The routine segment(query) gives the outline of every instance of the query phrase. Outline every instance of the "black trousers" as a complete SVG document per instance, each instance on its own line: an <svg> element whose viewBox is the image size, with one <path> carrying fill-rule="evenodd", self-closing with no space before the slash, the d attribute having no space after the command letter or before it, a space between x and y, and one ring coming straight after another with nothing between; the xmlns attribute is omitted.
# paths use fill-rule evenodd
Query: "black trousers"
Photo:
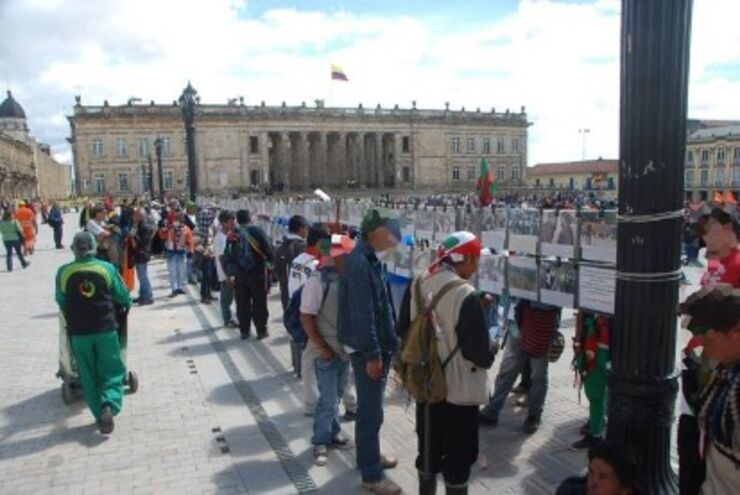
<svg viewBox="0 0 740 495"><path fill-rule="evenodd" d="M682 495L698 495L706 476L706 469L704 460L700 456L700 452L701 436L697 418L693 416L683 414L680 415L677 436L679 463L679 493Z"/></svg>
<svg viewBox="0 0 740 495"><path fill-rule="evenodd" d="M251 323L253 320L258 335L263 335L267 333L267 323L269 315L267 307L267 297L268 287L264 269L261 268L242 276L236 277L234 295L236 303L237 317L239 321L240 333L243 335L250 335Z"/></svg>
<svg viewBox="0 0 740 495"><path fill-rule="evenodd" d="M63 224L58 224L60 225L54 225L53 230L53 235L56 249L57 248L62 248Z"/></svg>
<svg viewBox="0 0 740 495"><path fill-rule="evenodd" d="M211 298L212 296L211 292L214 284L213 279L217 277L215 262L214 258L203 257L201 265L201 280L200 291L201 299Z"/></svg>
<svg viewBox="0 0 740 495"><path fill-rule="evenodd" d="M425 437L425 413L426 405L417 403L416 408L416 428L418 443L418 455L415 463L418 470L429 473L442 473L445 483L452 485L462 485L468 483L472 465L477 461L479 448L477 419L478 413L478 406L459 406L444 401L429 406L429 443L428 460L425 455L426 442Z"/></svg>

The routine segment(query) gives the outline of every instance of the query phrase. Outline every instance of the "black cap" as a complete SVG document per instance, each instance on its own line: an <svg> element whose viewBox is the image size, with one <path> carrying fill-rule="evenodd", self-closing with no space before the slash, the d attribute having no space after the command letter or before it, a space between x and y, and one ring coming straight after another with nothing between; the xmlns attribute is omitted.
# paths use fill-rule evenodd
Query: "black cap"
<svg viewBox="0 0 740 495"><path fill-rule="evenodd" d="M309 226L308 222L304 216L300 215L293 215L289 220L288 224L288 228L289 232L294 233L298 232L301 228L305 228Z"/></svg>

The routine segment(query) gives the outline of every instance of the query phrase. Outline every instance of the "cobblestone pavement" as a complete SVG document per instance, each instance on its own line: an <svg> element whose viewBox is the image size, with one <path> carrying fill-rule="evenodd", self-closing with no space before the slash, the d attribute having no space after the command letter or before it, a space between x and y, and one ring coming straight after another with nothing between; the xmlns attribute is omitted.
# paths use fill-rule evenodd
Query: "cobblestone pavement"
<svg viewBox="0 0 740 495"><path fill-rule="evenodd" d="M61 400L60 381L55 377L58 357L58 312L53 299L53 279L57 267L72 258L68 249L52 250L51 229L42 225L38 247L29 269L0 273L0 299L2 322L0 338L0 493L86 493L286 493L311 492L337 494L361 492L359 474L354 468L354 451L331 451L328 467L313 467L310 440L312 421L303 415L300 382L289 373L289 341L280 321L279 298L274 290L270 298L270 337L262 341L241 341L236 330L221 328L217 305L200 305L196 288L191 286L188 295L170 299L164 263L156 260L149 266L157 303L130 311L128 365L140 375L139 392L126 396L113 436L100 436L82 402L67 407ZM558 363L550 368L550 384L541 429L529 437L518 431L526 413L512 403L504 409L498 429L481 429L481 455L473 474L470 493L527 494L552 493L561 479L584 470L586 453L569 451L588 412L585 400L579 405L569 365L572 354L568 348ZM414 462L416 444L412 409L391 379L388 389L382 443L384 452L398 456L400 465L387 473L409 493L417 492ZM567 312L562 330L568 340L573 332L573 317ZM66 242L72 238L76 217L67 216ZM689 277L696 282L700 271L690 268ZM344 431L352 437L353 425L345 422ZM494 378L501 356L490 373Z"/></svg>

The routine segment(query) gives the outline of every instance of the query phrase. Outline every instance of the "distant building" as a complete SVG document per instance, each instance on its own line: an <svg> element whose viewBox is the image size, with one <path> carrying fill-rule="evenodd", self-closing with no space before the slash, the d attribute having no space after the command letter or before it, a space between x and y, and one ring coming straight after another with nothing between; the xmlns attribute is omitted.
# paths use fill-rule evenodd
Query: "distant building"
<svg viewBox="0 0 740 495"><path fill-rule="evenodd" d="M554 163L546 163L538 164L526 170L526 179L527 189L545 192L570 191L594 192L604 197L614 198L618 197L618 159L600 159L594 160Z"/></svg>
<svg viewBox="0 0 740 495"><path fill-rule="evenodd" d="M686 199L690 201L711 200L716 192L732 191L736 197L740 197L740 121L732 125L700 128L688 135L686 145L685 168L685 189Z"/></svg>
<svg viewBox="0 0 740 495"><path fill-rule="evenodd" d="M36 141L29 133L25 111L8 90L6 99L0 105L0 197L15 198L23 198L40 197L48 199L60 199L68 197L71 192L71 167L60 164L51 157L50 147L46 144Z"/></svg>
<svg viewBox="0 0 740 495"><path fill-rule="evenodd" d="M479 174L480 158L485 156L502 182L520 184L527 161L527 119L523 106L520 112L473 111L444 109L432 110L412 108L329 108L319 99L314 106L286 106L246 105L242 99L234 99L225 104L197 104L195 112L195 149L199 192L217 194L264 190L300 192L316 187L337 191L345 189L391 190L473 190ZM135 195L147 192L150 159L154 162L154 188L158 189L154 141L160 136L162 144L163 190L180 194L188 189L184 125L178 104L162 104L82 105L78 97L70 122L72 147L78 192L85 195Z"/></svg>

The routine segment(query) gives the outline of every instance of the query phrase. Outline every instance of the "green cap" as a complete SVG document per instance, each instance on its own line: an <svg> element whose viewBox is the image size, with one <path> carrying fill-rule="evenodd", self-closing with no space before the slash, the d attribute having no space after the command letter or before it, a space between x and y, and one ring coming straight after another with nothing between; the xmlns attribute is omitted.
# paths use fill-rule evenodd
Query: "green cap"
<svg viewBox="0 0 740 495"><path fill-rule="evenodd" d="M387 228L400 243L401 237L399 215L394 210L386 209L387 208L372 207L365 215L361 224L361 232L364 237L378 228L383 227Z"/></svg>

